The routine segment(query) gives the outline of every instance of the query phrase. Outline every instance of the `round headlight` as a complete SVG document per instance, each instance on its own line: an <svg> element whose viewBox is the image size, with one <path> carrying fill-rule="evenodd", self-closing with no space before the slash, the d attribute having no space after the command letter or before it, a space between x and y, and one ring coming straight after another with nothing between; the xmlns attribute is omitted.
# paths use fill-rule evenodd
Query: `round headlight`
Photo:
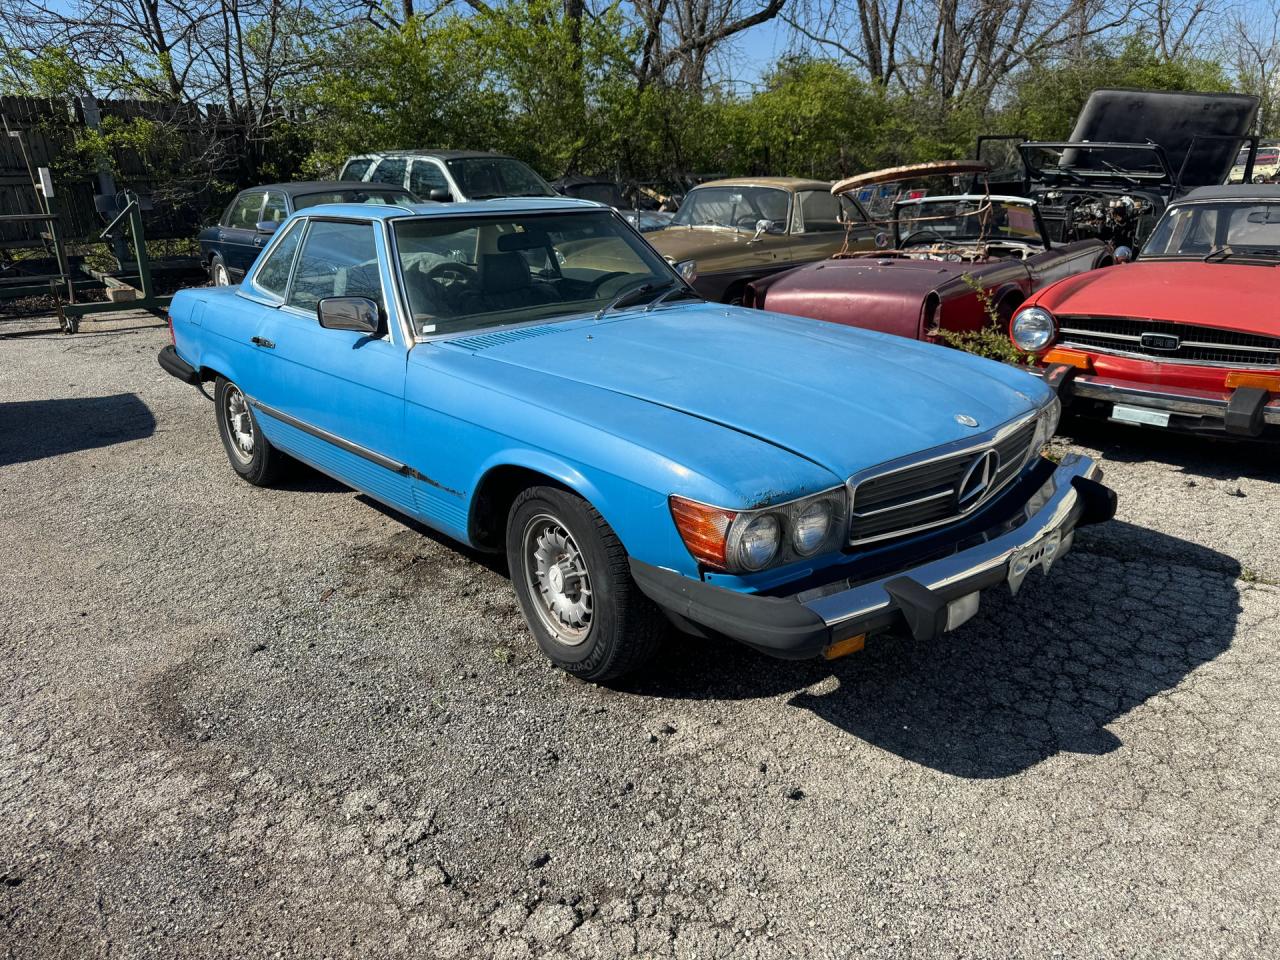
<svg viewBox="0 0 1280 960"><path fill-rule="evenodd" d="M1018 349L1028 352L1038 352L1049 345L1056 333L1056 325L1053 317L1048 311L1038 307L1030 307L1016 314L1011 325L1011 339Z"/></svg>
<svg viewBox="0 0 1280 960"><path fill-rule="evenodd" d="M792 525L792 543L797 555L808 556L815 552L826 539L831 528L833 513L831 502L827 500L816 500L803 508L795 518Z"/></svg>
<svg viewBox="0 0 1280 960"><path fill-rule="evenodd" d="M777 555L780 544L781 528L776 516L766 513L755 517L744 526L738 538L735 552L738 563L746 570L755 571L763 569Z"/></svg>

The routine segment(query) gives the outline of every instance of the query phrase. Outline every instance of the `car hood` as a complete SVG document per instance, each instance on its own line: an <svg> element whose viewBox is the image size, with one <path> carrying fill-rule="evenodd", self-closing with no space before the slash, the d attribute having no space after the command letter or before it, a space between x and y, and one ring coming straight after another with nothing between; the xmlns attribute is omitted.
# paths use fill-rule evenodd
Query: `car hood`
<svg viewBox="0 0 1280 960"><path fill-rule="evenodd" d="M480 335L447 342L449 347L474 353L480 359L521 367L626 395L754 436L827 468L837 477L996 427L1047 401L1048 389L1025 372L962 352L862 330L755 310L703 304L631 312L597 323L585 320L531 328L522 336ZM977 420L978 428L965 427L956 418L962 414Z"/></svg>
<svg viewBox="0 0 1280 960"><path fill-rule="evenodd" d="M1128 317L1152 319L1275 335L1280 331L1280 318L1271 307L1280 277L1280 266L1245 264L1141 260L1130 264L1099 269L1073 277L1047 288L1037 299L1037 304L1056 314Z"/></svg>
<svg viewBox="0 0 1280 960"><path fill-rule="evenodd" d="M960 276L981 271L981 264L896 258L856 257L829 260L793 270L756 284L759 292L753 304L768 310L842 323L853 323L862 328L911 337L920 336L924 300L929 293Z"/></svg>
<svg viewBox="0 0 1280 960"><path fill-rule="evenodd" d="M1186 187L1220 184L1227 175L1241 146L1240 140L1253 126L1259 104L1258 97L1243 94L1178 92L1116 89L1100 89L1093 92L1080 113L1070 138L1074 142L1092 142L1157 143L1165 149L1172 174L1183 173L1180 185ZM1109 154L1109 159L1123 167L1123 160ZM1192 148L1196 136L1215 138L1202 140Z"/></svg>
<svg viewBox="0 0 1280 960"><path fill-rule="evenodd" d="M680 225L670 225L647 240L665 257L677 262L687 259L695 259L717 253L730 253L736 250L752 250L748 243L754 234L742 231L714 228L698 227L692 228Z"/></svg>

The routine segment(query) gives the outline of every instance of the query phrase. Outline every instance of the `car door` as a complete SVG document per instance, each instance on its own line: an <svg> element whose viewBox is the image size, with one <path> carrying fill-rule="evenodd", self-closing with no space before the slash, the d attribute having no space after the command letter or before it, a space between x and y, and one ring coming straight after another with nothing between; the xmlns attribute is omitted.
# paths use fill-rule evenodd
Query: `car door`
<svg viewBox="0 0 1280 960"><path fill-rule="evenodd" d="M266 435L289 453L392 506L412 513L413 497L403 426L404 388L408 343L400 327L386 265L386 247L379 224L366 220L317 217L307 219L282 302L266 312L254 339L262 359L261 376L255 381L253 401L265 418ZM352 331L325 329L318 321L317 307L322 298L364 296L378 304L384 326L376 337ZM267 286L277 280L272 259L263 262ZM260 287L255 274L252 288Z"/></svg>
<svg viewBox="0 0 1280 960"><path fill-rule="evenodd" d="M844 197L838 198L824 190L804 190L797 193L793 208L792 227L791 260L797 264L810 262L827 258L844 248L847 227L850 250L874 249L874 229L861 209L854 201Z"/></svg>
<svg viewBox="0 0 1280 960"><path fill-rule="evenodd" d="M243 191L230 206L219 231L218 237L221 254L233 281L241 281L261 250L257 225L261 219L265 196L263 190Z"/></svg>

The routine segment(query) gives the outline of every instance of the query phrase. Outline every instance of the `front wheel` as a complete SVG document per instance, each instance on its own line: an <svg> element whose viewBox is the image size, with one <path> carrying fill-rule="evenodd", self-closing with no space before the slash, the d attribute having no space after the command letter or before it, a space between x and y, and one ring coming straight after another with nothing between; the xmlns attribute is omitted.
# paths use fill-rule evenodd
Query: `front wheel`
<svg viewBox="0 0 1280 960"><path fill-rule="evenodd" d="M568 491L553 487L534 487L519 494L511 508L507 525L506 548L513 585L525 617L543 653L559 667L587 681L605 681L629 672L651 656L666 627L661 612L637 587L631 577L625 549L603 517L586 501Z"/></svg>
<svg viewBox="0 0 1280 960"><path fill-rule="evenodd" d="M236 384L222 377L217 377L214 395L216 416L220 436L232 467L245 481L258 486L268 486L278 475L283 456L264 436L246 396Z"/></svg>

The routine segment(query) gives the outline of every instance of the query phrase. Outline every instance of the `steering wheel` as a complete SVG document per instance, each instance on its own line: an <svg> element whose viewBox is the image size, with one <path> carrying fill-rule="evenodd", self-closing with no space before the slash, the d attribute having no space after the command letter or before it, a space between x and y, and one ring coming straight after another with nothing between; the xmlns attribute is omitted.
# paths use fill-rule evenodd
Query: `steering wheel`
<svg viewBox="0 0 1280 960"><path fill-rule="evenodd" d="M923 228L913 232L901 241L903 247L910 245L915 238L925 236L932 236L944 244L953 245L952 242L932 228Z"/></svg>
<svg viewBox="0 0 1280 960"><path fill-rule="evenodd" d="M478 274L475 269L465 264L455 261L442 261L429 269L425 274L426 279L436 281L448 279L451 283L478 284Z"/></svg>

